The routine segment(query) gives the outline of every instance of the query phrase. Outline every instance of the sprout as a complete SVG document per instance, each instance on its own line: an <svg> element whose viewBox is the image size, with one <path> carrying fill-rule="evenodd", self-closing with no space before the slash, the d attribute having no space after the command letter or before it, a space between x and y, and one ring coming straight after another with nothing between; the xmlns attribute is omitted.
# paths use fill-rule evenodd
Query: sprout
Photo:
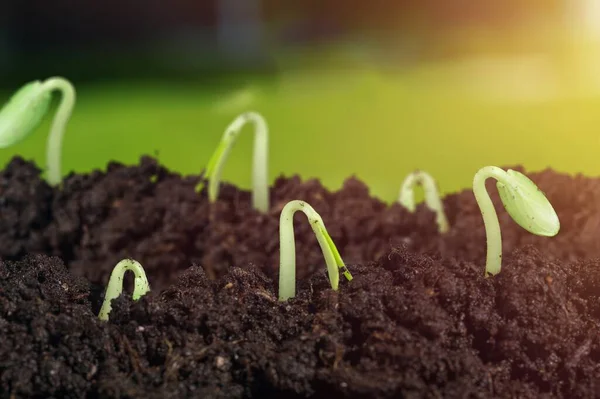
<svg viewBox="0 0 600 399"><path fill-rule="evenodd" d="M71 115L75 102L75 89L69 81L60 77L52 77L43 82L35 81L28 83L16 92L0 111L0 148L7 148L22 140L34 131L38 127L49 108L51 100L51 91L58 90L62 92L62 99L52 124L47 143L47 158L48 180L50 184L55 185L61 182L61 173L60 168L62 143L65 127Z"/></svg>
<svg viewBox="0 0 600 399"><path fill-rule="evenodd" d="M252 177L253 188L252 197L253 207L261 212L266 213L269 208L268 167L268 128L265 119L259 114L255 112L246 112L237 117L226 129L218 146L207 164L205 171L205 176L209 181L208 194L210 202L215 202L219 193L219 186L221 178L222 169L232 147L239 135L243 127L246 123L251 122L255 125L255 132L253 162ZM196 187L197 192L201 191L204 186L204 181L201 181Z"/></svg>
<svg viewBox="0 0 600 399"><path fill-rule="evenodd" d="M111 301L121 295L123 288L123 282L125 271L131 271L135 274L134 284L134 288L132 296L133 300L138 300L148 292L151 290L144 270L140 263L132 259L124 259L116 265L111 274L107 288L104 301L98 316L100 320L108 320L109 314L111 311Z"/></svg>
<svg viewBox="0 0 600 399"><path fill-rule="evenodd" d="M473 191L483 217L487 240L486 275L497 275L501 269L502 247L500 227L496 212L485 186L485 181L489 178L497 179L497 186L501 199L506 210L515 222L532 234L550 237L556 235L560 228L560 222L552 206L543 193L531 180L521 173L510 169L506 172L498 167L490 166L481 169L476 173L473 183Z"/></svg>
<svg viewBox="0 0 600 399"><path fill-rule="evenodd" d="M398 201L401 204L411 212L415 211L414 187L418 184L422 186L425 194L425 203L430 209L436 213L436 220L438 227L439 233L445 233L449 230L449 226L438 191L436 182L431 175L423 171L417 170L407 176L404 181L401 188Z"/></svg>
<svg viewBox="0 0 600 399"><path fill-rule="evenodd" d="M321 217L309 204L303 201L295 200L286 204L281 213L280 220L280 264L279 287L279 300L284 301L295 296L296 287L295 280L296 275L295 242L293 223L294 214L298 211L302 211L307 217L321 248L327 266L329 279L333 290L338 290L339 280L339 269L342 269L343 273L348 280L352 280L352 276L346 267L336 247L328 233Z"/></svg>

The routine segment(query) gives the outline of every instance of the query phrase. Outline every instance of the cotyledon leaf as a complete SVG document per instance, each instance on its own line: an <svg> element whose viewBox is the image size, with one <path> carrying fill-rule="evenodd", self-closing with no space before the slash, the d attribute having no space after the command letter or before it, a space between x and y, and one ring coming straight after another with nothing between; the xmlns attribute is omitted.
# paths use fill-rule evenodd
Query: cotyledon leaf
<svg viewBox="0 0 600 399"><path fill-rule="evenodd" d="M501 182L497 182L497 187L502 201L506 210L510 215L514 221L526 230L533 234L541 236L553 236L557 234L560 228L560 223L557 215L551 204L541 190L525 175L515 170L508 170L507 173L509 177L510 184L506 184Z"/></svg>
<svg viewBox="0 0 600 399"><path fill-rule="evenodd" d="M42 88L43 83L39 81L34 81L24 85L21 89L18 90L0 110L0 148L6 148L22 140L37 127L38 127L49 108L51 101L51 93Z"/></svg>

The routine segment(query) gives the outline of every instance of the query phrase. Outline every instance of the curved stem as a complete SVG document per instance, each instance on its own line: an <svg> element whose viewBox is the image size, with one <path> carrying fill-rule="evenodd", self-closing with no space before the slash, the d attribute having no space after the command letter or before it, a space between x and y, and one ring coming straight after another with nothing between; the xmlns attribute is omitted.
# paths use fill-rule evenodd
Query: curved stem
<svg viewBox="0 0 600 399"><path fill-rule="evenodd" d="M492 201L486 189L485 183L488 178L493 178L504 184L510 184L510 176L503 170L497 167L489 166L481 169L476 173L473 182L473 191L483 217L484 225L486 233L487 248L486 261L486 275L495 275L499 273L501 269L502 253L502 243L500 227L498 217Z"/></svg>
<svg viewBox="0 0 600 399"><path fill-rule="evenodd" d="M259 114L255 112L248 112L239 116L227 127L219 144L215 152L207 165L206 172L209 183L208 191L209 201L214 202L218 198L222 169L228 157L232 147L239 136L244 125L250 122L254 124L254 141L252 175L252 182L253 186L252 199L253 207L261 212L266 213L269 208L268 167L268 127L264 118ZM196 190L199 191L204 187L202 182L197 185Z"/></svg>
<svg viewBox="0 0 600 399"><path fill-rule="evenodd" d="M403 182L400 190L398 198L398 202L406 208L411 213L415 211L416 207L414 197L414 187L417 183L419 170L408 175Z"/></svg>
<svg viewBox="0 0 600 399"><path fill-rule="evenodd" d="M60 183L62 177L60 168L61 160L62 143L65 130L73 110L76 98L75 90L72 84L64 78L58 77L54 77L46 80L43 84L44 90L50 91L57 90L62 91L62 98L55 116L53 120L47 143L47 156L48 180L50 184L55 185Z"/></svg>
<svg viewBox="0 0 600 399"><path fill-rule="evenodd" d="M307 203L303 201L295 200L289 202L282 210L280 218L280 263L279 286L279 300L284 301L295 296L296 292L296 263L295 242L293 222L294 214L298 211L302 211L307 217L313 231L318 241L327 265L329 279L333 290L338 290L339 282L339 269L343 269L345 277L351 280L352 278L327 231L320 215Z"/></svg>
<svg viewBox="0 0 600 399"><path fill-rule="evenodd" d="M133 300L137 300L151 290L144 270L140 263L132 259L124 259L116 265L111 274L107 288L104 301L98 316L102 320L108 320L108 316L112 309L111 304L112 300L119 297L122 294L124 274L128 271L133 272L135 276L134 283L134 288L132 296Z"/></svg>
<svg viewBox="0 0 600 399"><path fill-rule="evenodd" d="M418 170L408 175L402 184L398 201L412 213L416 209L414 197L414 190L416 185L422 186L425 194L425 202L428 208L436 213L436 222L440 233L446 233L449 229L449 225L439 193L436 183L432 176L425 172Z"/></svg>

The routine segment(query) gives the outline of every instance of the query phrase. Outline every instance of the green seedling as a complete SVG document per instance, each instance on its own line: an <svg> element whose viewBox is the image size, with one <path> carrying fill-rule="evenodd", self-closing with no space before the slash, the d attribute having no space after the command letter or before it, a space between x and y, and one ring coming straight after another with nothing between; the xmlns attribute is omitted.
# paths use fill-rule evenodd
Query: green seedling
<svg viewBox="0 0 600 399"><path fill-rule="evenodd" d="M282 301L295 297L296 289L296 263L295 242L293 222L294 215L297 211L301 211L306 215L322 251L327 267L329 279L333 290L338 290L339 282L339 270L341 269L345 277L351 282L352 276L346 267L333 241L328 233L321 217L308 203L298 200L293 200L286 204L281 213L280 220L280 263L279 286L279 300Z"/></svg>
<svg viewBox="0 0 600 399"><path fill-rule="evenodd" d="M526 230L535 235L551 237L559 233L560 225L558 217L551 204L540 189L528 178L520 172L512 170L505 171L497 167L488 166L479 170L475 175L473 183L473 191L483 217L487 240L486 275L496 275L501 271L502 251L502 245L499 221L493 204L486 189L485 182L489 177L498 181L496 185L505 208L514 221Z"/></svg>
<svg viewBox="0 0 600 399"><path fill-rule="evenodd" d="M208 191L209 202L215 202L218 198L222 169L228 157L232 147L240 134L244 125L250 122L254 124L255 128L254 146L252 176L253 192L252 190L252 203L254 208L261 212L266 213L269 208L268 165L268 127L264 118L259 114L255 112L246 112L237 117L226 129L218 146L207 164L204 175L209 182ZM204 188L204 178L196 187L196 191L199 192Z"/></svg>
<svg viewBox="0 0 600 399"><path fill-rule="evenodd" d="M425 203L436 215L436 220L438 227L439 233L446 233L449 229L449 224L443 206L436 183L432 176L420 169L409 174L402 183L398 201L411 212L414 212L416 208L415 203L415 197L414 190L416 185L422 186L425 194Z"/></svg>
<svg viewBox="0 0 600 399"><path fill-rule="evenodd" d="M107 321L112 308L111 305L112 300L117 298L121 295L123 288L123 282L124 276L127 271L130 271L134 273L134 288L132 296L133 300L138 300L151 290L144 270L140 263L132 259L124 259L118 263L112 271L106 291L105 298L98 316L100 320Z"/></svg>
<svg viewBox="0 0 600 399"><path fill-rule="evenodd" d="M43 81L35 81L28 83L16 92L0 111L0 148L7 148L24 139L36 129L49 109L51 101L51 93L56 90L62 91L62 99L52 124L47 143L47 158L48 182L53 185L59 184L61 180L61 172L60 168L62 143L66 125L70 118L76 99L75 89L69 81L60 77L54 77Z"/></svg>

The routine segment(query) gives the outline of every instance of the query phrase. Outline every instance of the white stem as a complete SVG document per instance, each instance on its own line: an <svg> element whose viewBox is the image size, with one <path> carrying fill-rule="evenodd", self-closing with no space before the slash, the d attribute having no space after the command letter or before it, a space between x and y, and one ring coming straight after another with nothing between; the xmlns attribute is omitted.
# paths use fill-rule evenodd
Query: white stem
<svg viewBox="0 0 600 399"><path fill-rule="evenodd" d="M481 169L475 174L473 182L473 191L483 217L484 225L486 233L487 248L486 261L486 275L495 275L499 273L501 269L502 257L502 243L500 226L497 214L492 201L486 189L485 183L488 178L493 178L502 183L507 185L512 184L510 177L504 170L494 166L489 166Z"/></svg>
<svg viewBox="0 0 600 399"><path fill-rule="evenodd" d="M116 299L121 295L123 288L123 284L124 274L128 271L133 272L135 276L134 281L134 288L132 296L133 300L137 300L151 290L144 270L140 263L132 259L124 259L118 263L112 271L106 291L105 298L98 316L102 320L107 320L112 309L111 304L112 300Z"/></svg>
<svg viewBox="0 0 600 399"><path fill-rule="evenodd" d="M246 112L238 117L227 127L217 150L215 162L214 166L214 170L208 171L209 187L209 199L212 203L218 198L222 169L228 157L232 147L241 132L244 125L250 122L254 124L255 130L252 175L252 182L253 186L252 197L253 207L261 212L266 213L269 208L268 165L268 127L264 118L259 114L255 112Z"/></svg>
<svg viewBox="0 0 600 399"><path fill-rule="evenodd" d="M279 300L284 301L295 296L296 292L296 264L295 241L293 222L294 214L298 211L302 211L307 217L313 231L318 241L324 257L327 266L329 279L333 290L337 290L339 285L339 268L346 269L339 254L336 256L337 251L330 238L320 215L307 203L303 201L295 200L290 202L283 208L280 218L280 263L279 286Z"/></svg>
<svg viewBox="0 0 600 399"><path fill-rule="evenodd" d="M446 233L449 229L449 225L439 193L436 183L432 176L425 172L418 170L408 175L401 186L398 202L411 212L414 212L416 208L415 203L415 197L414 190L416 185L422 186L425 194L425 205L436 213L436 222L440 233Z"/></svg>

